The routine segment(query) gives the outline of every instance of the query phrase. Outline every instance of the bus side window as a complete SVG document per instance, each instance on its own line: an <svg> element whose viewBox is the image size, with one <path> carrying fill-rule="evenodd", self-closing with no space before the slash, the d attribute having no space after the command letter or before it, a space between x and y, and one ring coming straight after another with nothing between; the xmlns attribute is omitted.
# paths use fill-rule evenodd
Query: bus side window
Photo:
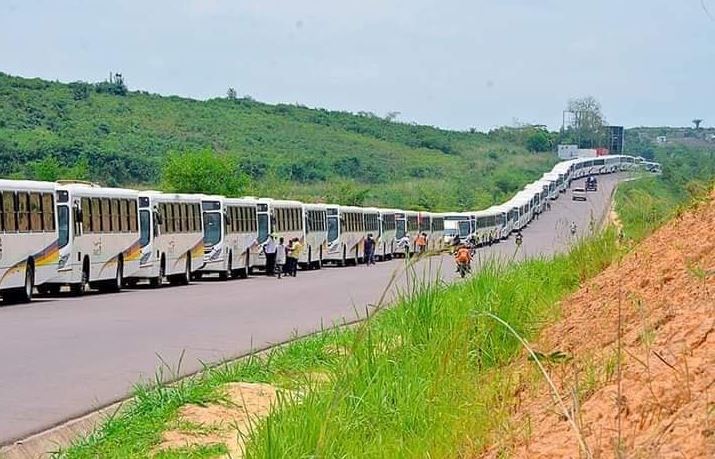
<svg viewBox="0 0 715 459"><path fill-rule="evenodd" d="M2 192L3 222L3 230L7 232L13 232L17 231L17 221L15 201L15 194L11 191Z"/></svg>
<svg viewBox="0 0 715 459"><path fill-rule="evenodd" d="M4 201L4 194L1 190L0 193L0 231L5 231L5 220Z"/></svg>
<svg viewBox="0 0 715 459"><path fill-rule="evenodd" d="M176 213L179 217L179 228L177 232L182 233L186 231L186 225L183 223L186 223L186 209L185 204L177 204L176 207Z"/></svg>
<svg viewBox="0 0 715 459"><path fill-rule="evenodd" d="M34 192L30 194L30 230L34 232L42 232L42 218L41 199L39 193Z"/></svg>
<svg viewBox="0 0 715 459"><path fill-rule="evenodd" d="M137 201L138 200L134 199L129 201L129 214L130 232L136 233L138 224L137 219Z"/></svg>
<svg viewBox="0 0 715 459"><path fill-rule="evenodd" d="M194 216L193 214L194 208L192 204L187 204L186 207L187 216L186 214L187 224L187 231L189 232L193 232L195 231L194 224Z"/></svg>
<svg viewBox="0 0 715 459"><path fill-rule="evenodd" d="M101 221L100 202L100 198L90 198L91 206L91 220L92 220L91 224L92 232L101 232Z"/></svg>
<svg viewBox="0 0 715 459"><path fill-rule="evenodd" d="M110 207L108 198L102 198L100 202L101 202L100 215L101 213L101 224L102 232L110 232Z"/></svg>
<svg viewBox="0 0 715 459"><path fill-rule="evenodd" d="M83 232L85 233L89 233L93 232L92 224L90 198L82 198L81 201L82 218Z"/></svg>
<svg viewBox="0 0 715 459"><path fill-rule="evenodd" d="M174 232L174 219L173 206L169 203L167 203L165 208L166 210L165 229L165 233L170 234Z"/></svg>
<svg viewBox="0 0 715 459"><path fill-rule="evenodd" d="M55 231L55 216L54 195L51 193L44 193L42 196L42 204L43 226L44 231Z"/></svg>
<svg viewBox="0 0 715 459"><path fill-rule="evenodd" d="M29 197L28 193L23 192L19 192L16 196L17 196L18 206L17 204L18 220L18 232L29 232L29 202L28 204Z"/></svg>
<svg viewBox="0 0 715 459"><path fill-rule="evenodd" d="M119 199L111 199L110 207L111 215L111 232L120 232L121 230L120 224Z"/></svg>
<svg viewBox="0 0 715 459"><path fill-rule="evenodd" d="M120 228L121 232L128 232L129 228L128 219L128 207L127 200L121 199L119 203L120 224Z"/></svg>
<svg viewBox="0 0 715 459"><path fill-rule="evenodd" d="M202 221L200 208L200 204L195 204L195 212L194 210L195 221L194 225L197 231L202 231L203 227L203 223Z"/></svg>

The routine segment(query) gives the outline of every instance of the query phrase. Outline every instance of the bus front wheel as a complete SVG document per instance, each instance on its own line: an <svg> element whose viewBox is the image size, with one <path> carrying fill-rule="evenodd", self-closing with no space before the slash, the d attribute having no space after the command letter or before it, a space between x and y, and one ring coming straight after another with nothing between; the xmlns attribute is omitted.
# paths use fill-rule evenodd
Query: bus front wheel
<svg viewBox="0 0 715 459"><path fill-rule="evenodd" d="M34 266L31 260L26 261L25 278L23 287L11 290L6 293L4 297L5 301L12 303L26 303L31 301L34 287Z"/></svg>
<svg viewBox="0 0 715 459"><path fill-rule="evenodd" d="M81 296L85 294L89 291L89 261L86 257L83 262L83 266L81 275L79 283L73 284L70 287L70 291L73 296Z"/></svg>
<svg viewBox="0 0 715 459"><path fill-rule="evenodd" d="M225 281L229 279L233 274L232 259L232 255L230 252L229 255L228 264L226 270L219 273L219 278L221 281Z"/></svg>

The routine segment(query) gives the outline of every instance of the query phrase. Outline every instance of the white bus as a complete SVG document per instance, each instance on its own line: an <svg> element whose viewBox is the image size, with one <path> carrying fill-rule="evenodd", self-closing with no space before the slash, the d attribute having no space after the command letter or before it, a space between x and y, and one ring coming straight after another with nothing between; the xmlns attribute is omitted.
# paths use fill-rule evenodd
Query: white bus
<svg viewBox="0 0 715 459"><path fill-rule="evenodd" d="M290 200L278 200L267 198L261 198L256 201L258 210L258 246L256 246L254 267L265 269L266 265L265 255L262 251L260 245L266 241L269 234L276 234L276 243L282 236L287 247L291 239L297 238L305 245L305 220L302 202ZM298 262L305 266L309 250L305 247ZM314 247L311 251L311 257L315 256Z"/></svg>
<svg viewBox="0 0 715 459"><path fill-rule="evenodd" d="M120 291L126 277L138 271L141 253L139 236L137 200L137 191L126 189L100 187L96 185L84 183L60 183L57 187L57 202L59 245L60 254L56 276L51 279L45 290L54 293L63 285L68 285L73 294L82 295L90 288L95 288L105 291Z"/></svg>
<svg viewBox="0 0 715 459"><path fill-rule="evenodd" d="M201 196L189 194L169 194L156 191L139 192L139 221L141 253L139 270L130 276L129 283L134 283L140 279L148 279L151 286L160 287L165 277L173 285L185 285L189 283L192 274L204 265L204 237L202 221Z"/></svg>
<svg viewBox="0 0 715 459"><path fill-rule="evenodd" d="M459 236L460 241L464 241L471 236L471 227L469 214L464 213L448 213L443 215L444 227L443 239L446 244L451 244L455 236Z"/></svg>
<svg viewBox="0 0 715 459"><path fill-rule="evenodd" d="M320 269L322 266L324 253L327 251L327 206L323 204L303 204L303 211L305 222L304 227L305 229L304 236L301 238L304 242L305 247L299 259L299 264L306 269Z"/></svg>
<svg viewBox="0 0 715 459"><path fill-rule="evenodd" d="M204 264L196 276L201 277L203 273L218 273L219 279L224 280L237 276L245 277L249 274L253 260L252 256L253 248L257 246L258 233L257 212L257 204L254 199L244 198L228 198L221 196L201 196L201 203L203 214L203 226Z"/></svg>
<svg viewBox="0 0 715 459"><path fill-rule="evenodd" d="M376 242L375 253L376 259L381 260L392 259L395 249L396 222L395 217L397 211L393 209L378 209L378 212L380 224L380 231L375 237Z"/></svg>
<svg viewBox="0 0 715 459"><path fill-rule="evenodd" d="M332 262L340 266L344 266L348 264L356 265L364 258L364 239L366 235L364 209L359 207L347 206L327 205L328 231L328 250L324 257L324 261Z"/></svg>
<svg viewBox="0 0 715 459"><path fill-rule="evenodd" d="M498 239L497 234L500 226L497 220L497 216L501 214L495 210L491 210L482 210L475 213L476 217L476 224L475 241L478 246L491 244Z"/></svg>
<svg viewBox="0 0 715 459"><path fill-rule="evenodd" d="M6 302L27 302L31 300L34 286L40 286L55 275L59 257L57 224L55 208L55 184L46 182L6 180L0 180L0 294Z"/></svg>
<svg viewBox="0 0 715 459"><path fill-rule="evenodd" d="M512 218L514 215L511 207L502 205L495 205L486 210L496 213L497 235L496 233L497 240L507 239L513 228L513 223Z"/></svg>

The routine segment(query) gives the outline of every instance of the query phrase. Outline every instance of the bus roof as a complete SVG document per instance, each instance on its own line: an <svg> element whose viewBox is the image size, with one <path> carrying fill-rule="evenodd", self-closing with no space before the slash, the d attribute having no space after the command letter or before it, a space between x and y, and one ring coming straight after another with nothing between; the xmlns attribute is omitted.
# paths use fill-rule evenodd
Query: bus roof
<svg viewBox="0 0 715 459"><path fill-rule="evenodd" d="M58 184L56 188L58 190L64 190L68 191L74 195L83 196L131 197L137 197L139 194L137 190L130 189L102 187L81 183L72 183L70 184Z"/></svg>
<svg viewBox="0 0 715 459"><path fill-rule="evenodd" d="M45 191L56 190L56 184L52 182L39 181L25 180L16 180L0 179L0 189L19 189L31 191L32 190Z"/></svg>

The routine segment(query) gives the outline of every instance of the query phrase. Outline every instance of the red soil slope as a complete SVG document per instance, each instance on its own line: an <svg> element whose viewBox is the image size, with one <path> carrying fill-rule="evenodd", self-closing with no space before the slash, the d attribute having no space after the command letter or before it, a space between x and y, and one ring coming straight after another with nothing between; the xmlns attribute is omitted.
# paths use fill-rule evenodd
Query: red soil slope
<svg viewBox="0 0 715 459"><path fill-rule="evenodd" d="M513 438L491 449L490 456L505 452L516 457L681 457L686 458L715 457L715 273L715 201L711 200L675 219L639 245L620 262L608 269L563 303L563 319L546 329L535 347L544 353L563 351L569 356L568 362L550 362L549 368L565 404L574 415L590 452L581 452L573 429L559 409L545 384L539 384L537 389L520 388L514 422L523 428Z"/></svg>

